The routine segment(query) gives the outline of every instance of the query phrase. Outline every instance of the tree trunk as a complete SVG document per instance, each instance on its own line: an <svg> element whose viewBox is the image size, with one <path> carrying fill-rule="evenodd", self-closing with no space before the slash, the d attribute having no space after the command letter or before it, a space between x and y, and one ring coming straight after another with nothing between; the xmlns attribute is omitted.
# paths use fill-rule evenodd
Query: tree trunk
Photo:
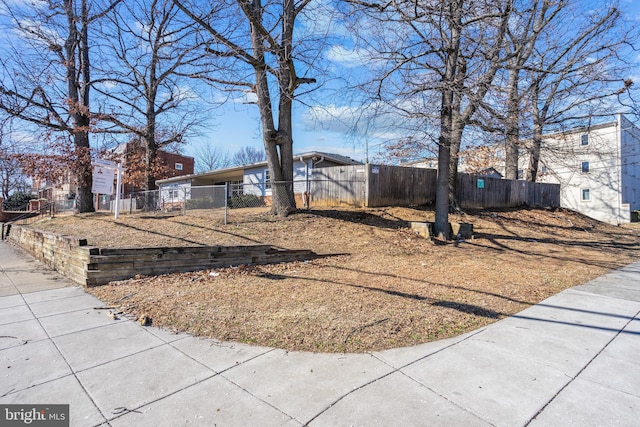
<svg viewBox="0 0 640 427"><path fill-rule="evenodd" d="M271 174L271 182L272 202L271 213L275 215L286 216L296 208L293 186L293 149L292 126L292 113L294 94L296 87L296 77L291 56L293 51L293 32L295 17L295 6L293 0L285 0L283 4L281 45L276 53L278 58L278 82L279 94L278 117L278 129L275 128L267 78L266 68L262 66L254 67L256 74L256 87L263 128L263 135L268 166ZM254 0L254 14L255 21L251 21L252 29L252 42L256 58L261 65L265 63L263 42L256 24L262 22L260 14L260 0Z"/></svg>
<svg viewBox="0 0 640 427"><path fill-rule="evenodd" d="M148 192L156 189L156 179L155 175L156 167L158 145L155 138L156 128L156 120L154 102L156 97L154 97L148 101L147 111L146 114L147 124L142 148L145 150L145 188Z"/></svg>
<svg viewBox="0 0 640 427"><path fill-rule="evenodd" d="M92 171L88 132L81 131L74 134L75 154L77 164L74 172L77 183L76 198L76 212L80 213L91 212L95 211L92 189Z"/></svg>
<svg viewBox="0 0 640 427"><path fill-rule="evenodd" d="M446 90L442 92L441 111L441 133L439 138L438 159L438 170L436 188L436 201L435 212L434 235L439 239L444 240L448 240L449 236L449 225L448 218L450 202L450 186L451 180L450 176L451 156L452 116L453 90Z"/></svg>
<svg viewBox="0 0 640 427"><path fill-rule="evenodd" d="M278 115L277 143L279 148L282 182L273 187L272 213L282 216L286 216L296 208L293 184L293 139L292 135L293 129L292 123L293 101L296 82L295 70L293 69L291 56L293 36L293 0L284 0L282 48L279 54L279 63L278 78L280 93Z"/></svg>
<svg viewBox="0 0 640 427"><path fill-rule="evenodd" d="M452 121L450 147L450 155L449 182L448 186L449 190L449 208L455 210L460 209L458 198L458 182L459 154L464 127L464 123L455 119L460 116L454 112L455 117Z"/></svg>
<svg viewBox="0 0 640 427"><path fill-rule="evenodd" d="M529 159L526 179L531 182L537 181L542 140L543 125L545 120L545 116L547 111L545 105L541 110L538 105L539 97L539 85L533 85L531 89L531 104L533 119L533 136L531 144L529 148Z"/></svg>
<svg viewBox="0 0 640 427"><path fill-rule="evenodd" d="M250 22L252 29L251 35L256 63L254 69L256 82L255 87L258 107L260 111L264 145L268 168L270 173L272 201L271 214L286 216L290 210L285 181L293 172L289 175L284 172L286 166L282 160L283 150L287 153L287 135L281 135L279 130L275 128L272 105L268 82L267 72L264 54L264 42L257 24L261 23L261 8L259 0L255 0L252 9L254 15ZM279 123L285 129L287 123ZM280 112L281 119L286 113ZM283 99L279 102L282 109ZM280 146L281 142L285 146ZM291 122L289 118L289 127Z"/></svg>
<svg viewBox="0 0 640 427"><path fill-rule="evenodd" d="M73 0L65 0L64 5L69 29L69 33L65 42L67 94L69 99L70 108L73 125L72 134L74 145L75 162L74 171L77 186L76 195L76 211L80 213L95 211L91 189L92 181L91 155L89 141L90 122L89 115L89 84L90 72L89 68L88 23L88 12L86 0L82 0L81 7L81 17L76 15ZM78 31L77 25L78 21L82 26L82 30ZM79 76L76 66L80 67Z"/></svg>
<svg viewBox="0 0 640 427"><path fill-rule="evenodd" d="M535 120L534 123L533 136L530 149L529 147L529 162L527 171L527 175L526 179L531 182L536 182L538 176L540 155L541 151L542 137L542 132L543 128L541 123L539 120Z"/></svg>
<svg viewBox="0 0 640 427"><path fill-rule="evenodd" d="M518 96L519 70L512 68L509 72L509 82L507 106L507 113L505 127L506 132L505 149L505 179L514 180L518 178L519 148L519 108Z"/></svg>
<svg viewBox="0 0 640 427"><path fill-rule="evenodd" d="M157 149L156 144L152 141L146 140L144 145L145 153L145 190L150 191L156 190L155 166L157 159Z"/></svg>
<svg viewBox="0 0 640 427"><path fill-rule="evenodd" d="M451 35L446 52L445 70L442 77L440 125L441 125L438 154L438 171L436 187L436 201L434 233L437 238L443 240L449 240L449 223L448 219L450 198L450 186L452 181L450 176L452 140L453 136L455 92L456 86L456 71L459 60L462 20L462 1L449 3L449 7L451 31Z"/></svg>

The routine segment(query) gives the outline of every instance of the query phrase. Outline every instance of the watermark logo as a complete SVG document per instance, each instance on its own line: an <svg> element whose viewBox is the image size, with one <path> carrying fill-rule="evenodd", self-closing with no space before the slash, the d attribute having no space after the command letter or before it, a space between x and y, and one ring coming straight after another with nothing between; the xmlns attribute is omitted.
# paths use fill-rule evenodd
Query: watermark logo
<svg viewBox="0 0 640 427"><path fill-rule="evenodd" d="M69 404L46 405L40 404L10 404L8 405L0 405L0 425L4 427L25 426L48 427L69 427Z"/></svg>

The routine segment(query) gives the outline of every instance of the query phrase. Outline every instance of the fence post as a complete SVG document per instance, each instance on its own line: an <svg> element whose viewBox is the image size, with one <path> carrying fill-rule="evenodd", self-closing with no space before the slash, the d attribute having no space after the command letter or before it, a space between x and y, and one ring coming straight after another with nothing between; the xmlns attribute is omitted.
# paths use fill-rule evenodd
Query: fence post
<svg viewBox="0 0 640 427"><path fill-rule="evenodd" d="M187 207L187 188L185 187L182 188L183 192L183 215L186 215Z"/></svg>
<svg viewBox="0 0 640 427"><path fill-rule="evenodd" d="M309 165L307 165L307 170L306 174L307 182L306 182L304 194L302 196L302 203L307 210L311 209L311 181L309 175Z"/></svg>
<svg viewBox="0 0 640 427"><path fill-rule="evenodd" d="M369 207L370 205L370 194L371 170L371 166L369 162L367 161L365 165L365 179L363 191L363 201L364 207Z"/></svg>
<svg viewBox="0 0 640 427"><path fill-rule="evenodd" d="M224 206L225 204L224 219L224 224L227 225L228 219L228 210L229 190L229 183L227 182L225 182L225 199Z"/></svg>

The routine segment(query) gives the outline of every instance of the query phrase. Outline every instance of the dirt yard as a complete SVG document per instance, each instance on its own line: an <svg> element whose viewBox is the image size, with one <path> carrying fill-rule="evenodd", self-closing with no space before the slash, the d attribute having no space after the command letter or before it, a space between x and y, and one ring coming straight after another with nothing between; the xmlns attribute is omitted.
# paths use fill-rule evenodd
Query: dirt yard
<svg viewBox="0 0 640 427"><path fill-rule="evenodd" d="M32 227L88 239L90 245L105 247L128 247L267 243L286 248L306 248L327 256L311 261L265 266L240 266L220 270L137 278L88 290L130 316L150 316L154 325L202 336L289 349L323 352L363 352L417 344L461 334L522 310L558 292L640 259L640 228L609 226L568 211L542 210L477 211L450 217L454 220L473 223L475 238L440 245L416 236L408 227L408 220L433 220L433 211L404 208L360 210L318 210L298 213L282 219L252 210L232 213L236 222L224 225L219 214L211 211L191 211L185 216L126 215L117 220L105 214L87 214L41 221Z"/></svg>

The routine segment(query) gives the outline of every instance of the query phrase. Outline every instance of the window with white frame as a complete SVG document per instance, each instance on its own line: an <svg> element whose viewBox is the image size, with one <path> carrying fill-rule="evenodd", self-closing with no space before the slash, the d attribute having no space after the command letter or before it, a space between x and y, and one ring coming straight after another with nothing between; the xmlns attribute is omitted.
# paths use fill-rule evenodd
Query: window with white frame
<svg viewBox="0 0 640 427"><path fill-rule="evenodd" d="M175 169L180 171L183 170L183 164L178 162L176 162L175 165Z"/></svg>
<svg viewBox="0 0 640 427"><path fill-rule="evenodd" d="M230 181L228 182L229 186L229 189L232 197L239 196L243 195L243 180L233 180L235 181Z"/></svg>
<svg viewBox="0 0 640 427"><path fill-rule="evenodd" d="M271 189L271 180L270 173L269 169L265 169L264 172L264 176L265 190L267 190Z"/></svg>
<svg viewBox="0 0 640 427"><path fill-rule="evenodd" d="M581 166L581 172L584 173L589 173L590 167L590 165L588 161L582 161Z"/></svg>
<svg viewBox="0 0 640 427"><path fill-rule="evenodd" d="M167 193L169 199L177 199L179 196L179 188L178 184L172 184Z"/></svg>
<svg viewBox="0 0 640 427"><path fill-rule="evenodd" d="M584 201L590 201L591 199L590 189L588 188L585 188L581 189L581 200Z"/></svg>
<svg viewBox="0 0 640 427"><path fill-rule="evenodd" d="M588 145L589 143L589 136L588 134L585 134L581 135L581 145L584 146Z"/></svg>

